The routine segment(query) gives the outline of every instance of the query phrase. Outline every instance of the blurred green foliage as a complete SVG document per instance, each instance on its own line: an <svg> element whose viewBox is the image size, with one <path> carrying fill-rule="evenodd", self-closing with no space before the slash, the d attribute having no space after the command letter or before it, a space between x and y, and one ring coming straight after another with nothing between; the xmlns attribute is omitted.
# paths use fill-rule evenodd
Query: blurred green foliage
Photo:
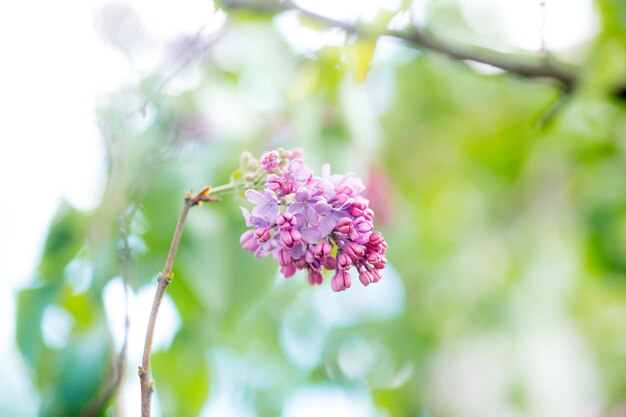
<svg viewBox="0 0 626 417"><path fill-rule="evenodd" d="M370 182L372 204L379 211L379 226L389 243L390 286L377 297L377 285L367 287L369 305L360 305L357 296L332 295L327 285L311 290L301 275L284 282L277 279L273 260L258 260L240 248L238 240L245 227L237 206L246 204L238 195L191 212L176 262L174 280L168 291L183 322L168 349L154 354L153 370L162 415L198 416L212 394L228 380L244 406L261 415L279 415L288 397L301 387L331 385L368 394L377 408L391 416L452 416L459 411L455 393L471 380L482 381L480 363L459 375L454 363L485 344L504 357L494 393L477 396L477 401L503 401L517 415L540 415L534 376L524 372L526 348L545 343L537 328L575 329L563 342L579 344L598 384L596 398L607 414L626 404L626 170L626 122L624 105L609 94L626 79L626 2L599 0L601 29L580 69L586 79L549 125L541 126L540 120L562 94L550 84L501 75L479 75L465 64L400 46L377 58L381 44L352 38L347 47L326 46L310 54L296 54L265 15L235 13L223 38L170 80L158 71L133 87L113 95L98 111L109 162L107 186L99 208L87 214L62 206L50 228L34 285L19 294L17 341L41 396L41 416L78 415L100 396L114 371L115 353L103 304L103 292L108 282L124 273L134 291L151 284L163 264L185 191L227 182L242 150L258 152L278 146L305 148L311 167L330 162L336 172L355 171ZM49 347L41 333L45 312L52 305L70 314L72 324L66 344ZM77 288L69 266L77 260L90 264L93 273L87 288ZM444 6L433 11L435 21L459 18ZM586 392L587 385L573 383L572 393ZM585 372L573 369L571 380L585 378ZM133 378L137 364L129 363L128 378ZM127 254L122 250L124 238L131 244ZM116 415L114 406L101 414Z"/></svg>

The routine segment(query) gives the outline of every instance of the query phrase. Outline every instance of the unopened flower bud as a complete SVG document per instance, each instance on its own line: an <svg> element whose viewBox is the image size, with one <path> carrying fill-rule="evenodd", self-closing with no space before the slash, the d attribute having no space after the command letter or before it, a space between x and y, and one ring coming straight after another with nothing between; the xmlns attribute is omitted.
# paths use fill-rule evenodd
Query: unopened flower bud
<svg viewBox="0 0 626 417"><path fill-rule="evenodd" d="M331 287L333 291L338 292L345 290L351 286L351 278L349 273L345 271L339 271L332 279L331 283Z"/></svg>
<svg viewBox="0 0 626 417"><path fill-rule="evenodd" d="M366 258L368 263L373 264L373 265L379 262L380 258L380 256L376 253L369 253Z"/></svg>
<svg viewBox="0 0 626 417"><path fill-rule="evenodd" d="M314 256L315 258L320 259L323 257L322 251L323 247L321 242L317 244L310 247L310 249L309 249Z"/></svg>
<svg viewBox="0 0 626 417"><path fill-rule="evenodd" d="M318 260L328 256L332 253L332 245L326 241L322 241L315 245L310 248L311 251L315 257Z"/></svg>
<svg viewBox="0 0 626 417"><path fill-rule="evenodd" d="M280 191L283 195L287 195L291 193L293 190L293 183L290 181L282 181L280 185Z"/></svg>
<svg viewBox="0 0 626 417"><path fill-rule="evenodd" d="M294 265L298 268L296 269L303 269L308 265L304 256L294 261Z"/></svg>
<svg viewBox="0 0 626 417"><path fill-rule="evenodd" d="M298 230L294 229L289 230L289 232L295 245L301 242L301 234Z"/></svg>
<svg viewBox="0 0 626 417"><path fill-rule="evenodd" d="M384 240L379 246L379 253L383 255L386 253L387 249L387 244Z"/></svg>
<svg viewBox="0 0 626 417"><path fill-rule="evenodd" d="M364 250L362 246L353 242L348 242L344 247L343 249L348 256L352 259L357 259L363 256L364 254Z"/></svg>
<svg viewBox="0 0 626 417"><path fill-rule="evenodd" d="M352 229L353 225L353 223L351 219L347 217L343 217L338 220L336 225L335 228L339 233L345 234L349 234Z"/></svg>
<svg viewBox="0 0 626 417"><path fill-rule="evenodd" d="M352 261L349 256L345 253L339 253L337 257L337 265L341 268L345 270L350 268L352 264Z"/></svg>
<svg viewBox="0 0 626 417"><path fill-rule="evenodd" d="M331 255L333 247L329 242L324 241L317 245L320 246L321 244L322 248L322 256L327 257Z"/></svg>
<svg viewBox="0 0 626 417"><path fill-rule="evenodd" d="M259 227L255 230L254 235L255 237L258 241L263 243L268 241L271 237L268 229L264 227Z"/></svg>
<svg viewBox="0 0 626 417"><path fill-rule="evenodd" d="M354 222L354 227L358 233L366 233L372 230L373 226L371 222L367 220L363 217L358 217Z"/></svg>
<svg viewBox="0 0 626 417"><path fill-rule="evenodd" d="M340 271L337 275L338 279L344 288L349 288L351 285L351 278L350 274L346 271Z"/></svg>
<svg viewBox="0 0 626 417"><path fill-rule="evenodd" d="M348 211L353 217L357 218L362 216L364 212L367 207L364 202L363 202L359 200L353 202Z"/></svg>
<svg viewBox="0 0 626 417"><path fill-rule="evenodd" d="M296 226L296 220L293 214L289 212L285 211L279 215L276 221L278 226L282 229L288 229L293 227Z"/></svg>
<svg viewBox="0 0 626 417"><path fill-rule="evenodd" d="M365 233L359 234L355 232L356 233L356 237L355 241L360 245L368 245L369 233Z"/></svg>
<svg viewBox="0 0 626 417"><path fill-rule="evenodd" d="M360 272L359 277L360 282L365 286L366 286L373 282L372 275L369 271L363 270L365 271Z"/></svg>
<svg viewBox="0 0 626 417"><path fill-rule="evenodd" d="M335 196L336 197L332 200L332 204L333 204L338 207L341 206L347 202L349 198L347 195L343 194L339 194Z"/></svg>
<svg viewBox="0 0 626 417"><path fill-rule="evenodd" d="M337 194L342 194L348 196L352 195L354 191L354 189L349 185L344 185L337 190Z"/></svg>
<svg viewBox="0 0 626 417"><path fill-rule="evenodd" d="M336 261L334 257L329 256L325 258L324 258L322 262L323 267L328 270L335 270L336 268Z"/></svg>
<svg viewBox="0 0 626 417"><path fill-rule="evenodd" d="M240 242L244 250L254 252L259 248L259 244L255 237L255 230L248 230L241 235Z"/></svg>
<svg viewBox="0 0 626 417"><path fill-rule="evenodd" d="M280 234L280 241L285 247L290 248L297 244L301 241L301 235L299 231L295 229L289 229L287 230L283 230Z"/></svg>
<svg viewBox="0 0 626 417"><path fill-rule="evenodd" d="M313 270L309 270L308 275L307 277L310 284L313 285L318 285L322 283L323 279L321 272Z"/></svg>
<svg viewBox="0 0 626 417"><path fill-rule="evenodd" d="M314 246L313 248L306 251L304 256L306 260L309 264L315 261L316 261L316 257L313 252L312 249L314 249Z"/></svg>
<svg viewBox="0 0 626 417"><path fill-rule="evenodd" d="M375 270L371 270L370 273L372 277L372 282L378 282L382 277L382 273L377 269L373 269Z"/></svg>
<svg viewBox="0 0 626 417"><path fill-rule="evenodd" d="M369 235L369 243L372 245L377 246L383 243L384 239L381 233L377 231L376 231Z"/></svg>
<svg viewBox="0 0 626 417"><path fill-rule="evenodd" d="M286 279L287 278L292 277L295 273L296 272L296 268L294 264L289 264L291 265L281 266L280 271Z"/></svg>
<svg viewBox="0 0 626 417"><path fill-rule="evenodd" d="M375 264L374 265L377 270L381 270L385 268L387 264L387 262L386 258L382 257L380 257L379 261Z"/></svg>
<svg viewBox="0 0 626 417"><path fill-rule="evenodd" d="M316 259L313 259L309 264L308 262L309 268L319 271L321 271L322 267L322 265L320 261Z"/></svg>
<svg viewBox="0 0 626 417"><path fill-rule="evenodd" d="M292 264L293 260L288 250L284 249L280 249L278 253L278 260L280 265L284 267Z"/></svg>
<svg viewBox="0 0 626 417"><path fill-rule="evenodd" d="M266 183L266 187L271 190L275 192L276 192L281 189L281 184L282 180L281 179L278 175L274 174L270 174L267 178Z"/></svg>

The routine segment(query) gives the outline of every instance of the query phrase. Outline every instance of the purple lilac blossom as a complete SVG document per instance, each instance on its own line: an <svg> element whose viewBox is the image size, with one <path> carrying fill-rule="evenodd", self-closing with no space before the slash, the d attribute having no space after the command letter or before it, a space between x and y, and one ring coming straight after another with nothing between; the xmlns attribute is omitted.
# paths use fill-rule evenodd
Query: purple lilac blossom
<svg viewBox="0 0 626 417"><path fill-rule="evenodd" d="M265 171L270 171L277 167L280 161L280 157L278 152L276 151L271 151L267 153L262 157L261 161L261 165Z"/></svg>
<svg viewBox="0 0 626 417"><path fill-rule="evenodd" d="M334 270L331 285L332 291L339 292L351 287L352 279L349 271L355 269L360 282L365 286L378 281L382 278L381 270L385 268L387 245L381 233L374 230L373 221L374 213L369 207L369 202L362 194L365 188L361 180L351 174L343 175L331 174L329 165L323 166L321 177L314 176L312 171L306 167L300 150L288 151L280 149L265 154L261 160L261 167L264 171L265 187L261 192L251 188L245 194L248 201L255 205L251 212L242 207L242 212L247 226L251 228L241 236L242 247L260 257L271 255L275 258L285 279L293 276L297 270L306 270L308 281L313 285L321 284L323 280L322 269Z"/></svg>

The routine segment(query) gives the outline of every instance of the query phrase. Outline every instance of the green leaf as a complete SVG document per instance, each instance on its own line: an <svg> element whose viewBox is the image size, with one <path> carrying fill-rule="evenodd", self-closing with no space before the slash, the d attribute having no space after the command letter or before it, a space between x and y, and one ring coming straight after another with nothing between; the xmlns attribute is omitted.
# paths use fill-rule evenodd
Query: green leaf
<svg viewBox="0 0 626 417"><path fill-rule="evenodd" d="M615 38L623 38L624 34L626 34L626 6L624 2L620 0L601 0L597 2L600 15L606 34L610 36L615 36Z"/></svg>
<svg viewBox="0 0 626 417"><path fill-rule="evenodd" d="M92 318L97 315L97 307L88 303L87 295L70 296L65 304L77 320L66 346L61 349L53 349L45 345L42 333L42 324L43 314L46 308L57 301L61 287L48 285L21 291L18 297L17 332L17 341L22 354L30 366L37 371L36 383L41 396L41 416L77 415L97 397L107 381L111 352L109 334L103 317L99 314L100 321L96 322L89 320L91 324L88 328L84 319L80 321L80 315Z"/></svg>
<svg viewBox="0 0 626 417"><path fill-rule="evenodd" d="M169 416L179 415L188 416L198 415L208 397L209 391L209 383L208 366L203 346L198 344L196 333L203 329L192 329L187 327L180 330L174 339L169 350L156 353L152 355L152 372L154 373L156 388L164 415Z"/></svg>
<svg viewBox="0 0 626 417"><path fill-rule="evenodd" d="M49 351L39 369L40 389L42 395L41 408L41 416L78 415L100 397L108 379L112 355L106 329L102 326L95 326L89 331L73 337L67 347L59 351Z"/></svg>
<svg viewBox="0 0 626 417"><path fill-rule="evenodd" d="M346 60L348 69L358 84L365 81L371 67L371 63L376 49L376 40L360 38L358 38L346 45Z"/></svg>
<svg viewBox="0 0 626 417"><path fill-rule="evenodd" d="M62 280L63 271L67 264L75 257L77 253L84 244L85 228L85 216L76 210L64 204L59 210L51 226L47 237L39 270L45 281Z"/></svg>
<svg viewBox="0 0 626 417"><path fill-rule="evenodd" d="M36 368L44 349L41 325L44 309L55 297L58 287L47 285L36 288L28 289L19 292L18 297L16 336L18 346L23 356L31 367Z"/></svg>

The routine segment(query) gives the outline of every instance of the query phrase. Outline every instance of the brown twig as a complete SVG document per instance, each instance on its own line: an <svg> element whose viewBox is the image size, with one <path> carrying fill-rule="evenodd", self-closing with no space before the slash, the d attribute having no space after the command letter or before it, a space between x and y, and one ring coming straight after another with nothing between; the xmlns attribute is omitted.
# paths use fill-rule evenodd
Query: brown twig
<svg viewBox="0 0 626 417"><path fill-rule="evenodd" d="M126 355L128 344L128 339L130 322L129 317L129 301L128 286L130 274L129 262L131 258L131 251L128 237L130 233L130 224L139 207L135 206L126 216L120 216L120 223L122 247L120 252L121 264L121 275L124 292L124 332L122 345L119 352L112 365L111 375L103 393L81 413L81 417L90 417L98 415L116 393L120 391L124 378L126 366Z"/></svg>
<svg viewBox="0 0 626 417"><path fill-rule="evenodd" d="M125 333L122 346L113 366L111 376L107 385L103 393L81 413L81 417L90 417L99 415L110 400L119 390L122 384L124 377L124 371L126 367L126 354L128 342L128 332L129 324L128 317L126 317L125 324ZM125 293L127 290L125 287Z"/></svg>
<svg viewBox="0 0 626 417"><path fill-rule="evenodd" d="M158 284L152 306L145 339L142 363L138 370L138 374L140 379L141 393L141 417L150 417L151 413L151 400L154 389L154 382L150 377L150 364L154 330L158 313L166 288L172 280L173 276L172 269L188 213L192 207L202 205L203 202L218 202L219 198L210 194L211 188L207 187L195 195L189 194L185 197L183 209L179 218L173 237L163 271L158 274Z"/></svg>
<svg viewBox="0 0 626 417"><path fill-rule="evenodd" d="M556 82L566 91L571 90L580 80L579 75L571 69L549 57L536 57L525 55L510 54L464 44L445 41L435 37L416 27L403 31L387 29L381 30L366 26L333 19L302 8L290 0L284 0L280 2L253 2L245 0L223 0L223 5L231 9L242 9L253 10L266 13L276 13L284 11L296 11L301 15L330 27L339 28L350 34L355 34L361 37L368 38L388 37L400 40L420 50L428 50L443 54L454 60L467 61L472 61L489 65L521 77L533 79L544 79Z"/></svg>
<svg viewBox="0 0 626 417"><path fill-rule="evenodd" d="M129 320L127 315L125 318L125 326L123 343L112 370L110 379L102 395L81 414L82 417L90 417L98 415L115 394L119 392L123 382L126 366L126 354L128 343L128 338ZM126 296L128 290L124 282L124 291Z"/></svg>

